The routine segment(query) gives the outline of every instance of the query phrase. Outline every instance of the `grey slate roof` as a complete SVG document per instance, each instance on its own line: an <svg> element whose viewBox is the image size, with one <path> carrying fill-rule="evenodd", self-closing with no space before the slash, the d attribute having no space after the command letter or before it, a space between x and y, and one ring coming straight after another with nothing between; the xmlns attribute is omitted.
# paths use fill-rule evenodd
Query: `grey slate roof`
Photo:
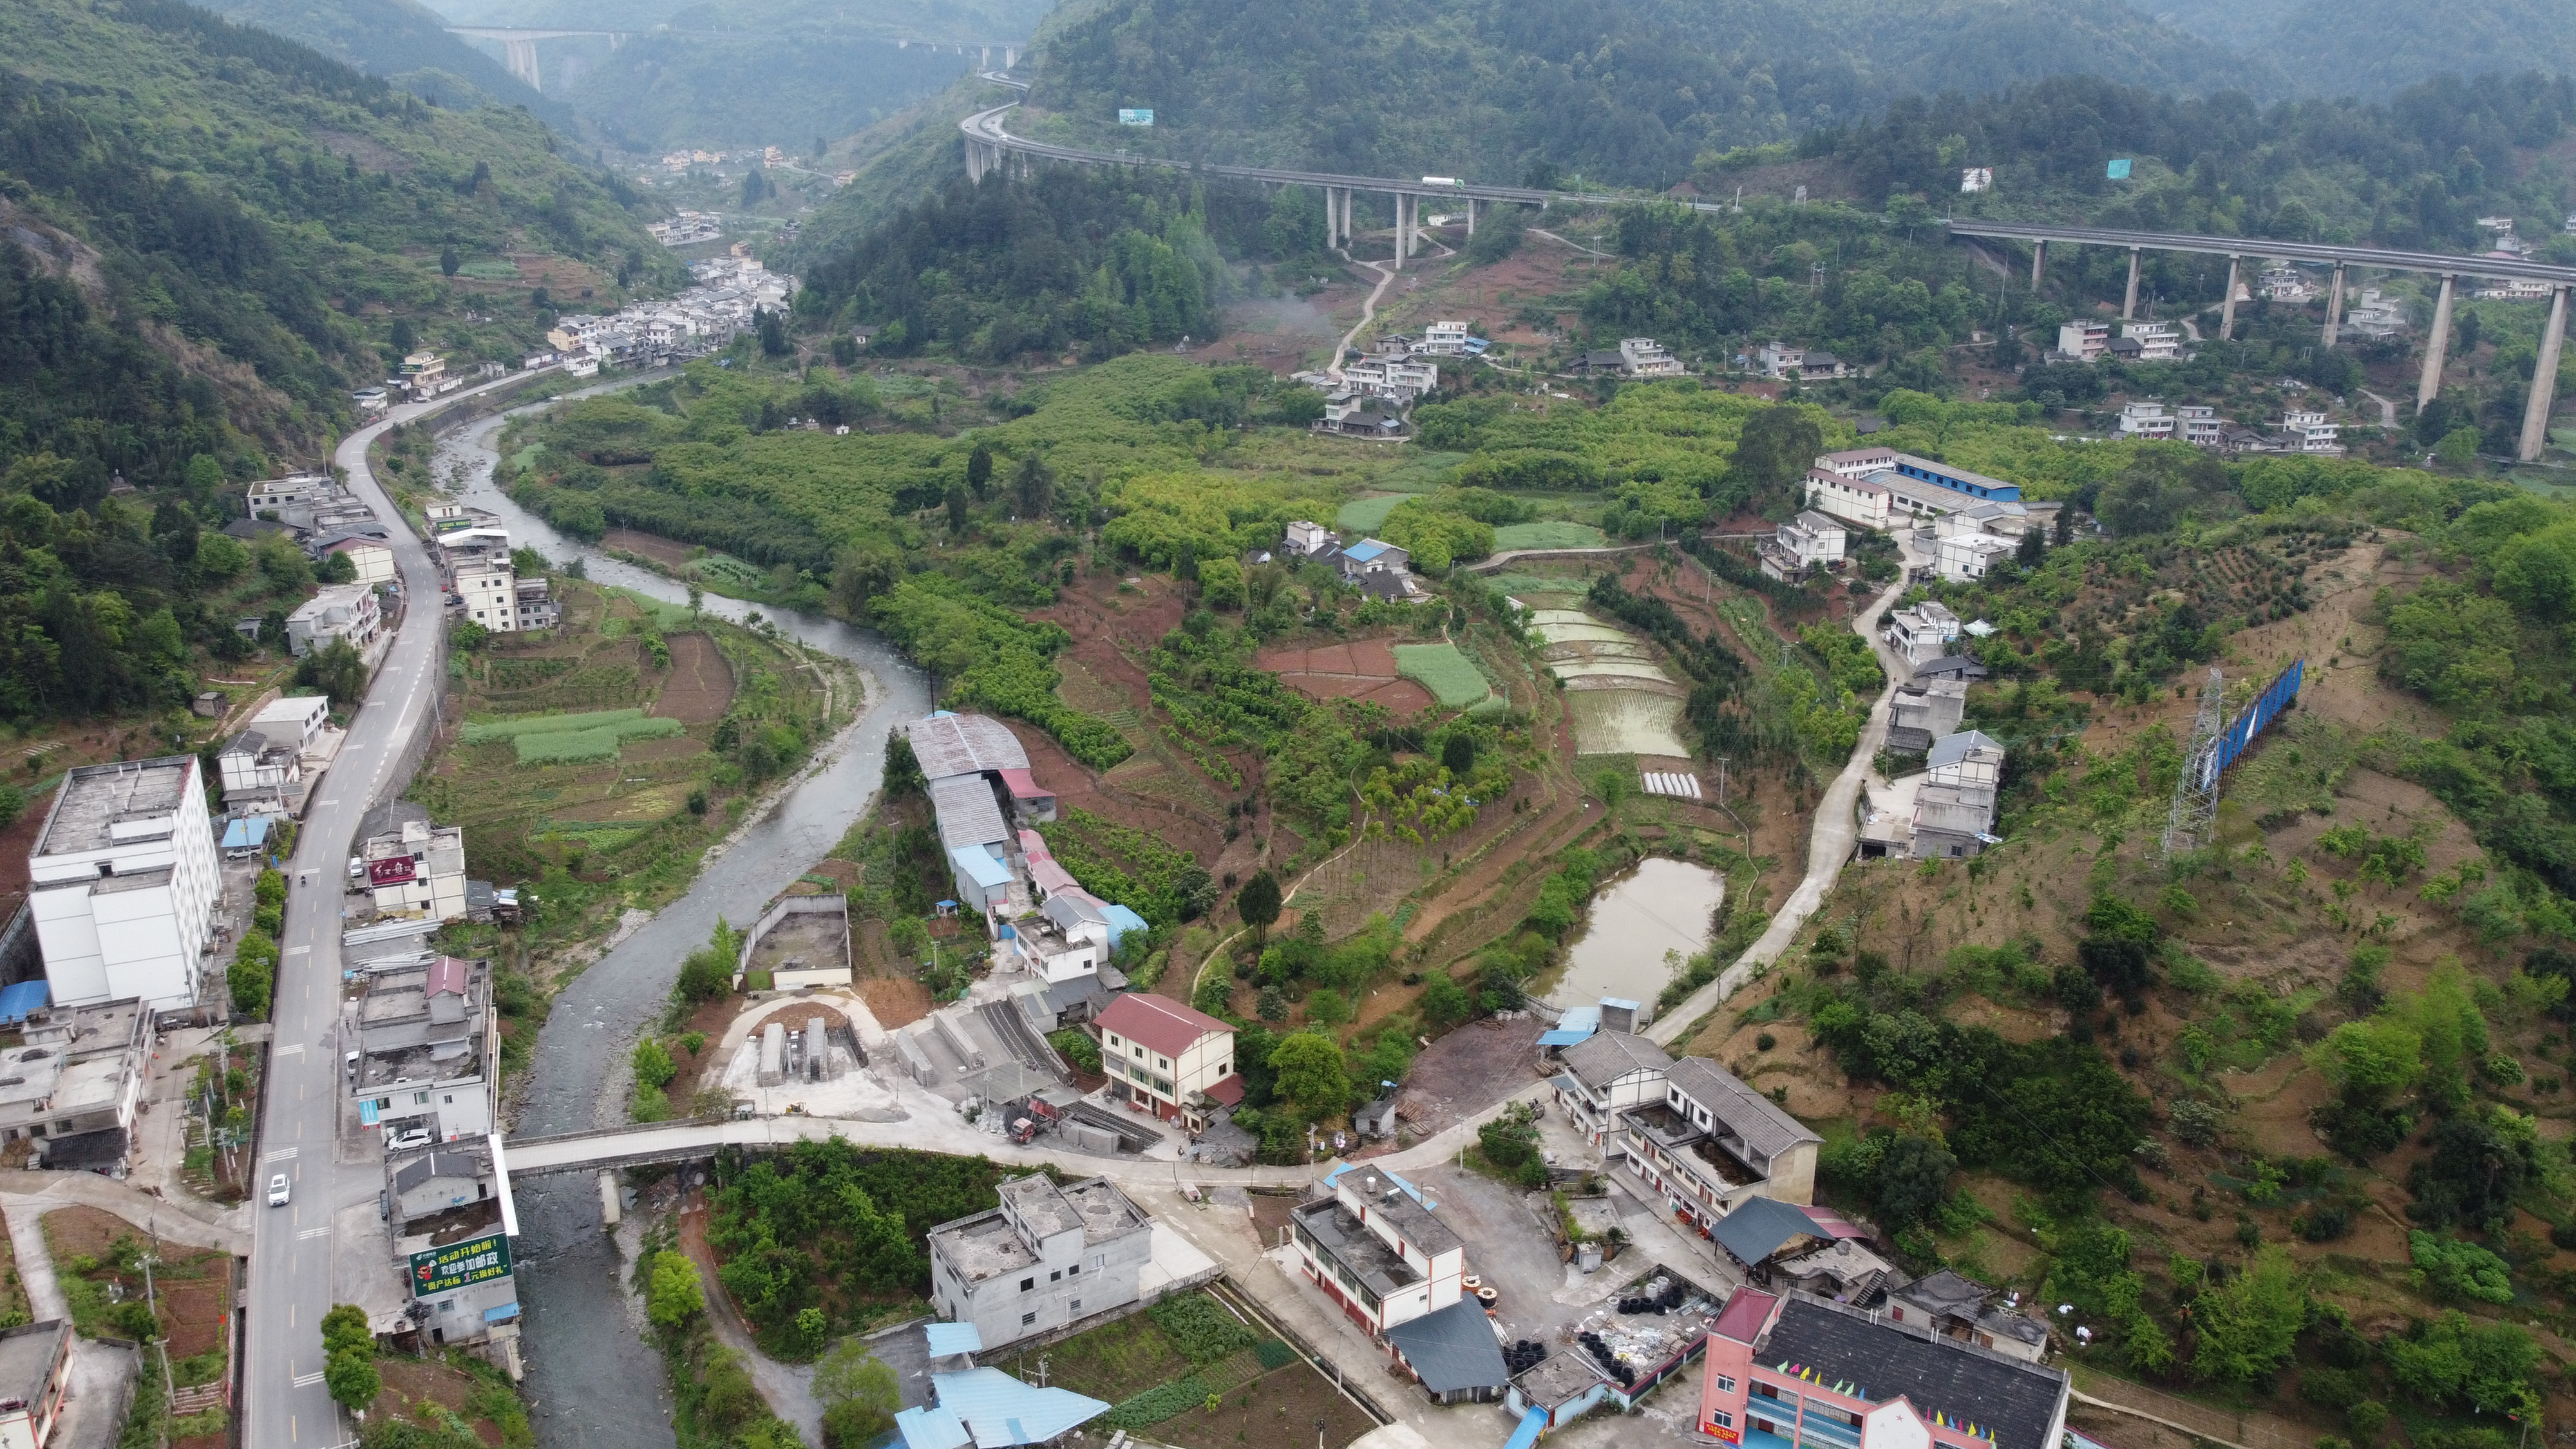
<svg viewBox="0 0 2576 1449"><path fill-rule="evenodd" d="M1562 1051L1562 1059L1567 1068L1587 1087L1604 1087L1638 1070L1667 1071L1673 1061L1663 1049L1643 1036L1604 1031Z"/></svg>
<svg viewBox="0 0 2576 1449"><path fill-rule="evenodd" d="M924 776L933 781L950 776L1030 767L1025 751L1006 727L988 716L968 715L936 715L917 720L907 727L908 738Z"/></svg>
<svg viewBox="0 0 2576 1449"><path fill-rule="evenodd" d="M1974 749L1985 748L2001 753L2005 748L1999 742L1977 730L1968 730L1946 736L1935 743L1927 756L1927 765L1933 767L1958 763Z"/></svg>
<svg viewBox="0 0 2576 1449"><path fill-rule="evenodd" d="M1674 1062L1667 1070L1667 1085L1681 1091L1709 1110L1750 1148L1768 1158L1803 1142L1821 1143L1821 1137L1746 1082L1705 1059L1693 1057Z"/></svg>
<svg viewBox="0 0 2576 1449"><path fill-rule="evenodd" d="M441 1177L454 1177L472 1180L480 1178L482 1164L475 1158L458 1153L434 1151L404 1163L395 1170L393 1184L396 1192L406 1192L426 1181Z"/></svg>
<svg viewBox="0 0 2576 1449"><path fill-rule="evenodd" d="M1875 1403L1904 1396L1919 1410L1972 1422L1992 1433L1996 1449L2050 1449L2047 1440L2068 1382L2063 1372L1924 1333L1874 1315L1792 1291L1769 1335L1754 1349L1753 1360L1760 1369L1799 1363L1823 1383L1851 1382Z"/></svg>
<svg viewBox="0 0 2576 1449"><path fill-rule="evenodd" d="M1500 1346L1480 1306L1470 1297L1448 1307L1387 1329L1387 1336L1421 1378L1426 1389L1436 1394L1483 1387L1499 1388L1510 1380Z"/></svg>

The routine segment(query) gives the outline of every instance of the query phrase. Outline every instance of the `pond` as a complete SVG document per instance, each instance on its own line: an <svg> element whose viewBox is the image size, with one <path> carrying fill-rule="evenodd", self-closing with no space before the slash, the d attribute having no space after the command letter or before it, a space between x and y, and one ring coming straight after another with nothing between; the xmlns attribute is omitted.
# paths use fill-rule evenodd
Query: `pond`
<svg viewBox="0 0 2576 1449"><path fill-rule="evenodd" d="M1708 945L1715 914L1724 897L1725 877L1700 865L1664 858L1648 858L1630 872L1613 880L1592 902L1587 927L1571 948L1566 962L1538 999L1560 1008L1591 1006L1607 995L1652 1005L1681 962Z"/></svg>

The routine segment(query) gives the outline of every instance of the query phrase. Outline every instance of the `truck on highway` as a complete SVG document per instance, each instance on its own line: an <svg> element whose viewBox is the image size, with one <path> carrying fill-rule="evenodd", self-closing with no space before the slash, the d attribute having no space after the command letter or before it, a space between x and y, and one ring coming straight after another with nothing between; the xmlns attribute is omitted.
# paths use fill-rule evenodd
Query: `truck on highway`
<svg viewBox="0 0 2576 1449"><path fill-rule="evenodd" d="M1434 176L1423 176L1422 183L1426 185L1463 189L1467 183L1458 178Z"/></svg>

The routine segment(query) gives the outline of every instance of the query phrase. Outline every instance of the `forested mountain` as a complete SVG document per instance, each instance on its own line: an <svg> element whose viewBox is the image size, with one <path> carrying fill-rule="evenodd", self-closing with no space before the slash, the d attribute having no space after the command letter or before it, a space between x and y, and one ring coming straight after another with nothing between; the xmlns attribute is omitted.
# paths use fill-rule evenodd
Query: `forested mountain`
<svg viewBox="0 0 2576 1449"><path fill-rule="evenodd" d="M813 138L836 141L952 84L982 60L981 48L960 53L956 45L1027 40L1049 7L1045 0L855 0L700 0L679 4L589 0L441 0L438 8L451 23L595 28L623 32L629 37L614 48L604 39L548 41L539 50L545 89L617 142L639 149L774 143L808 155ZM365 0L255 0L261 4L356 4Z"/></svg>
<svg viewBox="0 0 2576 1449"><path fill-rule="evenodd" d="M2068 71L2124 75L2141 84L2186 91L2274 86L2268 68L2165 29L2112 0L2047 0L2011 5L1965 0L1891 10L1873 0L1800 5L1750 0L1715 7L1668 0L1612 0L1585 6L1531 6L1496 0L1388 0L1361 13L1325 0L1286 0L1259 6L1205 6L1176 0L1118 0L1060 25L1043 48L1031 102L1073 134L1112 135L1118 107L1154 107L1153 131L1126 130L1119 141L1182 155L1388 175L1436 173L1511 182L1580 176L1599 183L1663 187L1682 177L1702 150L1773 140L1874 114L1890 97L1947 87L1978 91Z"/></svg>
<svg viewBox="0 0 2576 1449"><path fill-rule="evenodd" d="M1232 283L1223 255L1281 258L1311 254L1324 240L1320 202L1303 190L1287 189L1272 197L1251 186L1198 186L1170 172L1115 173L1064 166L1023 184L994 174L978 184L959 181L893 217L835 255L819 256L808 268L796 308L800 318L883 325L873 350L900 354L936 343L970 359L1006 360L1026 351L1111 356L1145 344L1216 333L1216 310Z"/></svg>
<svg viewBox="0 0 2576 1449"><path fill-rule="evenodd" d="M2562 74L2576 73L2576 9L2552 0L2460 0L2436 7L2371 0L2140 0L2139 8L2193 34L2244 53L2273 57L2297 94L2376 96L2440 74L2475 75L2538 67Z"/></svg>
<svg viewBox="0 0 2576 1449"><path fill-rule="evenodd" d="M414 0L219 0L210 7L228 18L278 34L447 107L466 110L484 104L523 105L558 127L571 124L571 113L519 81L500 62L445 30L446 20Z"/></svg>
<svg viewBox="0 0 2576 1449"><path fill-rule="evenodd" d="M552 134L521 110L444 111L306 48L167 0L22 0L0 10L0 211L12 224L0 243L0 474L60 509L97 500L116 472L144 487L181 482L193 457L237 478L269 464L262 453L311 457L353 380L381 376L394 331L449 309L457 286L442 275L442 254L553 253L604 271L658 277L674 267L601 179L556 156Z"/></svg>

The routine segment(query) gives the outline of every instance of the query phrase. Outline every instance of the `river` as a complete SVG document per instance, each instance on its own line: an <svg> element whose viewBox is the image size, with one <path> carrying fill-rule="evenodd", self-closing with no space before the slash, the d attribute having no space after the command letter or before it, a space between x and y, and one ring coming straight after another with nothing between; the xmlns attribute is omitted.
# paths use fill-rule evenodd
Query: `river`
<svg viewBox="0 0 2576 1449"><path fill-rule="evenodd" d="M707 941L719 914L741 924L840 840L880 785L884 742L893 724L928 712L928 683L882 636L834 619L769 607L758 611L796 639L854 664L867 676L868 705L860 721L842 734L819 768L789 789L773 810L706 865L691 890L564 986L538 1039L514 1132L534 1136L616 1124L624 1119L625 1060L633 1042L663 1010L682 957ZM641 1340L626 1308L619 1253L601 1225L594 1177L562 1175L514 1183L522 1234L514 1245L520 1281L528 1395L538 1442L549 1449L662 1449L675 1444L667 1386L658 1354ZM517 542L558 561L582 557L589 579L676 602L686 601L686 586L560 535L511 501L493 482L493 437L513 413L476 421L450 435L439 446L435 477L462 463L467 480L457 497L501 516ZM704 611L740 622L755 606L709 594Z"/></svg>
<svg viewBox="0 0 2576 1449"><path fill-rule="evenodd" d="M1588 1007L1609 996L1652 1005L1676 972L1665 953L1674 952L1684 961L1708 945L1714 913L1723 900L1725 878L1699 865L1661 857L1649 857L1607 886L1590 907L1586 929L1573 945L1559 976L1539 997L1546 1004L1561 1008Z"/></svg>

